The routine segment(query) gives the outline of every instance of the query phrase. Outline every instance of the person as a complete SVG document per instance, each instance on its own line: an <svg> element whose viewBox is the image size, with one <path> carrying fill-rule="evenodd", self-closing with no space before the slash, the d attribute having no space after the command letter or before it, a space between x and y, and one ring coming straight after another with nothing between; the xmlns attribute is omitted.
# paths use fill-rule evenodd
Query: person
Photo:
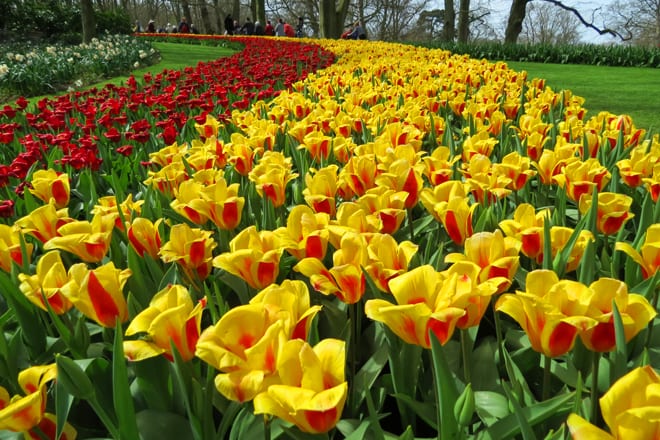
<svg viewBox="0 0 660 440"><path fill-rule="evenodd" d="M284 25L284 33L286 37L295 37L295 31L293 27L287 22L285 22Z"/></svg>
<svg viewBox="0 0 660 440"><path fill-rule="evenodd" d="M152 19L148 21L147 32L151 33L155 33L156 32L156 28L155 23L153 19Z"/></svg>
<svg viewBox="0 0 660 440"><path fill-rule="evenodd" d="M301 15L298 19L298 23L296 29L296 37L302 37L303 35L304 20L302 16Z"/></svg>
<svg viewBox="0 0 660 440"><path fill-rule="evenodd" d="M264 34L264 28L258 19L254 24L254 35L259 36L263 36Z"/></svg>
<svg viewBox="0 0 660 440"><path fill-rule="evenodd" d="M279 18L278 21L277 25L275 26L274 31L276 36L285 36L284 27L284 23L282 18Z"/></svg>
<svg viewBox="0 0 660 440"><path fill-rule="evenodd" d="M249 17L247 17L245 22L241 28L241 33L245 35L253 35L254 33L254 24Z"/></svg>
<svg viewBox="0 0 660 440"><path fill-rule="evenodd" d="M340 38L343 39L349 39L351 35L353 32L353 28L354 27L350 26L341 34Z"/></svg>
<svg viewBox="0 0 660 440"><path fill-rule="evenodd" d="M190 32L193 34L198 34L199 32L195 25L192 23L190 23Z"/></svg>
<svg viewBox="0 0 660 440"><path fill-rule="evenodd" d="M141 25L139 20L136 20L134 25L132 29L132 30L134 33L138 33L142 32L142 30Z"/></svg>
<svg viewBox="0 0 660 440"><path fill-rule="evenodd" d="M268 36L272 36L275 35L275 31L273 26L272 25L270 20L267 20L267 23L264 29L264 35Z"/></svg>
<svg viewBox="0 0 660 440"><path fill-rule="evenodd" d="M186 17L182 17L181 21L178 26L178 32L181 33L190 33L190 27L187 21Z"/></svg>
<svg viewBox="0 0 660 440"><path fill-rule="evenodd" d="M366 39L366 35L359 21L356 21L353 29L351 33L348 38L351 39Z"/></svg>
<svg viewBox="0 0 660 440"><path fill-rule="evenodd" d="M228 14L225 19L224 24L226 30L226 34L229 35L233 35L234 33L234 21L231 15L232 14Z"/></svg>

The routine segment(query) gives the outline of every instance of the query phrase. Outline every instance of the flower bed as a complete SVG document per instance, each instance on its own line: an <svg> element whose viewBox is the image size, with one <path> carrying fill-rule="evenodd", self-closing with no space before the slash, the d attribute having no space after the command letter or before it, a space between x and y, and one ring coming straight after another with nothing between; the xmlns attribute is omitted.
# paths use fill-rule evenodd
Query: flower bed
<svg viewBox="0 0 660 440"><path fill-rule="evenodd" d="M2 110L4 217L0 280L4 301L4 338L0 338L0 372L7 390L0 428L18 431L77 432L80 437L151 438L169 431L176 438L383 438L387 436L457 438L565 437L590 438L601 426L617 437L655 432L656 418L638 415L651 410L658 376L648 365L657 360L657 338L652 331L657 305L658 137L648 138L626 115L588 114L580 97L546 88L543 82L496 64L443 51L372 42L238 38L246 46L242 53L180 72L164 72L124 88L112 87L41 102L34 114L19 104ZM26 396L33 404L8 403L10 395ZM33 408L30 419L15 416L24 407ZM639 398L622 400L636 386Z"/></svg>

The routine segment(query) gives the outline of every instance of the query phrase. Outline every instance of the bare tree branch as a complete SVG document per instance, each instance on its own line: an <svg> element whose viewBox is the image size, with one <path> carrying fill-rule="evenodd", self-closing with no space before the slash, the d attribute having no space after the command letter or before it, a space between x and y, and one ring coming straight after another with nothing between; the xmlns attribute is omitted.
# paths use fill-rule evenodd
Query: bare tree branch
<svg viewBox="0 0 660 440"><path fill-rule="evenodd" d="M632 39L632 35L629 31L627 36L625 36L619 32L615 30L607 28L602 29L593 24L593 22L588 22L581 14L578 10L572 7L566 5L562 2L557 0L541 0L547 2L559 7L572 13L576 16L585 27L592 29L599 33L601 35L609 34L622 40L623 41L628 41Z"/></svg>

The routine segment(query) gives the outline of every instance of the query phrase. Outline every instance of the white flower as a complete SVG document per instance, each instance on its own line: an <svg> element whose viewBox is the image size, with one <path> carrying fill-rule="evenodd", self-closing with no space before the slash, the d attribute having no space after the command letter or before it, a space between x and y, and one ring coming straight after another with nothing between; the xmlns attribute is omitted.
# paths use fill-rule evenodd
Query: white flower
<svg viewBox="0 0 660 440"><path fill-rule="evenodd" d="M20 54L16 54L15 56L15 60L18 62L20 62L24 61L25 58L24 55Z"/></svg>
<svg viewBox="0 0 660 440"><path fill-rule="evenodd" d="M136 61L133 66L133 67L137 69L138 68L140 67L140 63Z"/></svg>
<svg viewBox="0 0 660 440"><path fill-rule="evenodd" d="M5 64L0 64L0 78L2 78L8 74L9 70L8 66Z"/></svg>

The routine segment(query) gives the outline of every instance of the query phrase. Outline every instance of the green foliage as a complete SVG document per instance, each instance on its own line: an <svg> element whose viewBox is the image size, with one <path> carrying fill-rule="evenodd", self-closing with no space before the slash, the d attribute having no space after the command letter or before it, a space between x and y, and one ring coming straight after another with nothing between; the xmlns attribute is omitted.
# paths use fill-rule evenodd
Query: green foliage
<svg viewBox="0 0 660 440"><path fill-rule="evenodd" d="M660 67L660 48L648 48L624 45L612 45L608 46L588 44L576 45L544 45L540 44L530 45L517 44L512 46L499 43L474 43L466 44L439 42L432 42L421 45L427 47L448 50L454 53L465 54L477 59L484 58L490 60L531 62L566 64L585 64L603 66Z"/></svg>

